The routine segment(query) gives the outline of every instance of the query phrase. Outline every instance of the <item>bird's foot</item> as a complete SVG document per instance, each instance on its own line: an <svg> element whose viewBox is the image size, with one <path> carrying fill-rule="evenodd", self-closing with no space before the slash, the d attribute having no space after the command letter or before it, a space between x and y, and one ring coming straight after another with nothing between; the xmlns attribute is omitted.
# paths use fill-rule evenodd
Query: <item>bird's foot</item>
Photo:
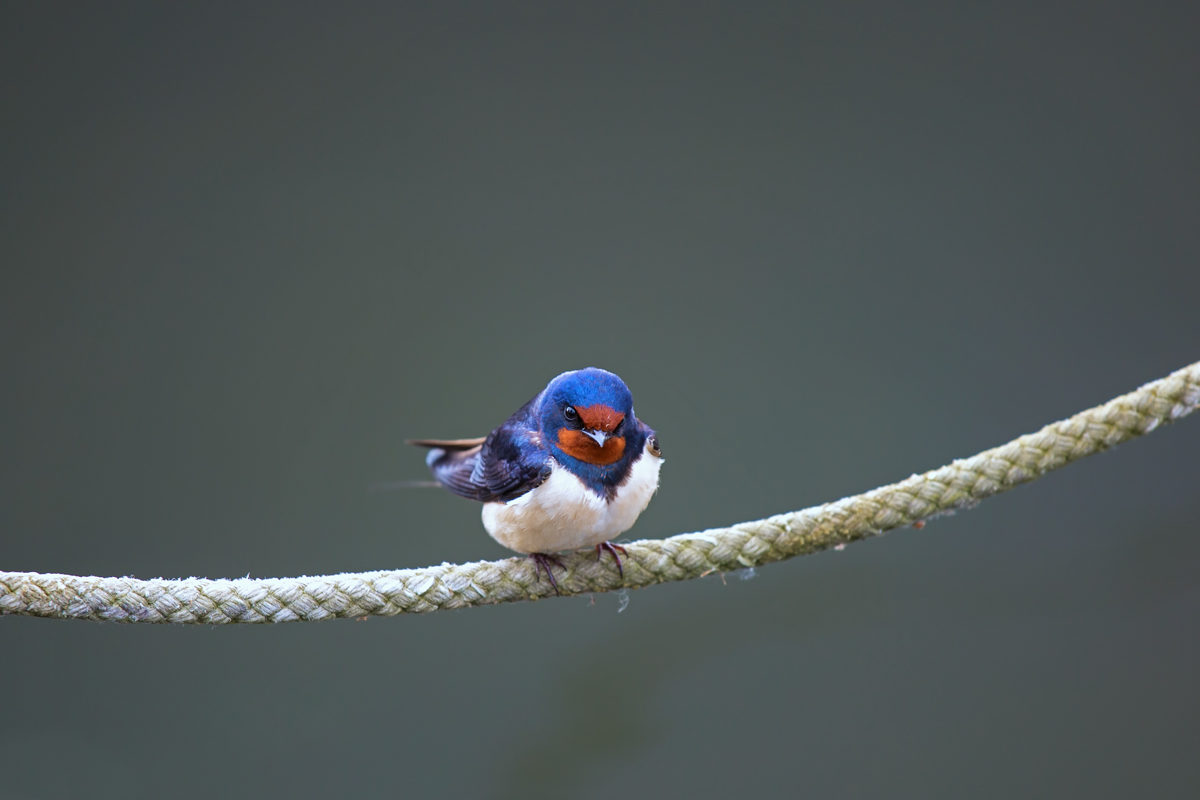
<svg viewBox="0 0 1200 800"><path fill-rule="evenodd" d="M557 596L561 596L557 582L552 572L551 565L556 565L565 571L566 568L562 561L555 555L547 553L531 553L530 556L534 561L535 565L535 580L541 569L544 569L553 588Z"/></svg>
<svg viewBox="0 0 1200 800"><path fill-rule="evenodd" d="M603 553L605 551L609 552L613 557L617 564L620 576L623 578L623 568L621 559L617 551L628 556L627 549L622 546L614 544L611 542L604 542L595 546L598 561L602 559Z"/></svg>

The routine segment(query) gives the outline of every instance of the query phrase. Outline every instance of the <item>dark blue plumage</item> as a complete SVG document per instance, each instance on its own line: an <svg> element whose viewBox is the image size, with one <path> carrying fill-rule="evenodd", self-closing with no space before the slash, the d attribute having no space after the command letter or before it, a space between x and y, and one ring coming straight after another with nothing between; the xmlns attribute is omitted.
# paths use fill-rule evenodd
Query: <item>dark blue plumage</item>
<svg viewBox="0 0 1200 800"><path fill-rule="evenodd" d="M432 448L426 461L437 480L457 495L483 502L509 502L541 485L549 476L554 461L569 470L602 499L610 499L627 478L633 465L655 432L635 417L631 393L619 376L601 369L591 368L561 374L483 440L420 440L412 443ZM592 441L574 434L585 431L587 421L579 415L593 408L606 409L604 421L614 422L598 449L591 446ZM618 441L622 450L616 459L606 452Z"/></svg>

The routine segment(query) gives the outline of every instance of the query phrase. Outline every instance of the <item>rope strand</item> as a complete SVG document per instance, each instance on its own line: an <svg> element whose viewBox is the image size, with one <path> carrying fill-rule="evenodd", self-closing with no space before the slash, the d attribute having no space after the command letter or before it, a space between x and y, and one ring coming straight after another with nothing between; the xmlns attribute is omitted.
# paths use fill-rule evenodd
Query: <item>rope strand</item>
<svg viewBox="0 0 1200 800"><path fill-rule="evenodd" d="M761 565L846 544L967 506L1178 420L1196 410L1200 402L1200 365L1199 361L1128 394L990 450L900 482L831 503L729 527L627 544L623 578L609 560L597 561L591 551L563 555L564 573L556 576L562 596L636 588ZM556 593L548 581L538 581L533 561L526 557L400 570L296 578L215 580L110 578L0 571L0 614L126 622L222 624L326 620L339 617L386 616L544 598Z"/></svg>

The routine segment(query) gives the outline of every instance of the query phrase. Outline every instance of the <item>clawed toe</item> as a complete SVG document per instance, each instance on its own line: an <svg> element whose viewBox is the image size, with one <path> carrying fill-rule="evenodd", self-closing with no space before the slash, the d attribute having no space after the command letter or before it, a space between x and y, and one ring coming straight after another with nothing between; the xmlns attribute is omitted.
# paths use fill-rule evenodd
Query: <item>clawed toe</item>
<svg viewBox="0 0 1200 800"><path fill-rule="evenodd" d="M597 560L601 559L604 551L609 552L613 557L618 567L619 573L623 580L623 568L621 559L617 551L628 556L627 549L622 546L614 544L611 542L604 542L596 546Z"/></svg>
<svg viewBox="0 0 1200 800"><path fill-rule="evenodd" d="M554 589L556 595L561 596L560 588L554 575L552 567L557 566L565 572L567 567L556 555L549 553L536 552L528 555L534 561L535 569L535 578L540 578L541 571L544 570L549 581ZM604 551L610 553L615 561L622 580L624 576L623 565L621 554L628 555L626 548L611 542L603 542L595 547L598 561L602 559Z"/></svg>
<svg viewBox="0 0 1200 800"><path fill-rule="evenodd" d="M535 566L535 578L539 575L540 569L544 569L555 592L556 596L562 596L557 583L552 571L551 565L556 565L565 571L566 567L561 560L552 554L546 553L533 553L529 556L534 560Z"/></svg>

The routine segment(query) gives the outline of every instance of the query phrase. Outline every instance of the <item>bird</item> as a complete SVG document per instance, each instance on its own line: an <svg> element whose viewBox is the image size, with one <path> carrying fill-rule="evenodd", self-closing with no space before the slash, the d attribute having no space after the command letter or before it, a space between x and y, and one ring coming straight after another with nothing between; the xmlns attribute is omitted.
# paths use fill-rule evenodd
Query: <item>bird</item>
<svg viewBox="0 0 1200 800"><path fill-rule="evenodd" d="M430 448L425 461L437 482L458 496L483 503L482 524L493 539L506 548L532 557L537 576L543 568L557 595L560 589L550 566L564 566L555 553L595 547L598 560L610 552L623 578L621 554L628 552L611 540L631 528L658 489L662 453L656 432L635 416L631 391L617 374L595 367L562 373L486 437L470 439L408 439L410 445Z"/></svg>

